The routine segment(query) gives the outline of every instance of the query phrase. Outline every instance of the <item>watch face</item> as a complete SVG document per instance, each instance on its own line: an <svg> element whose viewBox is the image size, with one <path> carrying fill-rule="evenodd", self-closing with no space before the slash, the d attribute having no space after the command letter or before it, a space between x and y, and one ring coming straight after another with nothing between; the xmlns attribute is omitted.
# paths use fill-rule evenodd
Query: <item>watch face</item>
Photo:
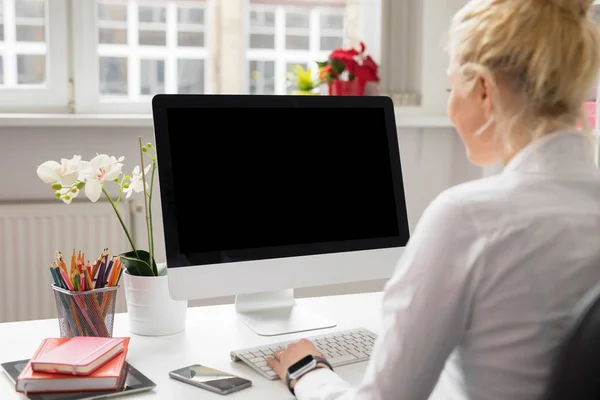
<svg viewBox="0 0 600 400"><path fill-rule="evenodd" d="M312 355L309 355L300 360L296 363L291 366L288 371L289 374L293 374L311 363L314 359Z"/></svg>

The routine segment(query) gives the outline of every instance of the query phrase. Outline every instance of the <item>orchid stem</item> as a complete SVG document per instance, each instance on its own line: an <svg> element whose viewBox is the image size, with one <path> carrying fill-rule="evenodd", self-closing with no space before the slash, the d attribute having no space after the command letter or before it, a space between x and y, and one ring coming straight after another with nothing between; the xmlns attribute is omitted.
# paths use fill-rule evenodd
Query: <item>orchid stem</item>
<svg viewBox="0 0 600 400"><path fill-rule="evenodd" d="M133 251L135 252L137 257L139 258L136 247L135 246L131 236L129 233L127 228L118 210L118 209L110 196L104 187L103 186L102 191L112 206L125 233L128 239Z"/></svg>
<svg viewBox="0 0 600 400"><path fill-rule="evenodd" d="M144 161L143 156L143 148L142 139L139 135L140 158L140 162L142 178L144 198L145 214L145 220L147 228L148 235L149 253L149 257L150 265L155 276L159 274L155 266L154 258L154 254L152 246L152 239L150 218L149 216L148 197L144 194L148 193L147 190L145 171Z"/></svg>
<svg viewBox="0 0 600 400"><path fill-rule="evenodd" d="M151 205L148 209L149 230L150 234L150 254L154 255L154 242L153 227L152 208L151 208L153 192L156 167L156 160L153 156L152 161L152 172L151 176L149 194L148 199L148 203Z"/></svg>

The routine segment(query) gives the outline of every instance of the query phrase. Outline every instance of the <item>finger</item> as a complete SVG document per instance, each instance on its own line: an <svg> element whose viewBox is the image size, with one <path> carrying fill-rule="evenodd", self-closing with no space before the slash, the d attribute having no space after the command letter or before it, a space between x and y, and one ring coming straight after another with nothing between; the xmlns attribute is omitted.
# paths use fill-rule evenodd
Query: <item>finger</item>
<svg viewBox="0 0 600 400"><path fill-rule="evenodd" d="M282 354L286 350L276 350L273 355L276 360L279 360Z"/></svg>
<svg viewBox="0 0 600 400"><path fill-rule="evenodd" d="M319 356L324 359L328 358L324 355L324 354L319 352Z"/></svg>
<svg viewBox="0 0 600 400"><path fill-rule="evenodd" d="M270 357L269 356L266 360L267 366L269 366L278 376L282 377L282 368L281 363L274 358Z"/></svg>

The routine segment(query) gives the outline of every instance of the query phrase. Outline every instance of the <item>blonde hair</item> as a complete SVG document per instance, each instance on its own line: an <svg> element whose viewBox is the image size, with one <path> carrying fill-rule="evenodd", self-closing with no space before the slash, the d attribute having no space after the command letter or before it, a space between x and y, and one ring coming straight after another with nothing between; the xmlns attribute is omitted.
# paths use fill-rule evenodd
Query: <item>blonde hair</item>
<svg viewBox="0 0 600 400"><path fill-rule="evenodd" d="M453 68L462 75L467 91L471 91L477 76L485 76L492 84L497 137L504 144L510 147L517 141L531 141L553 129L561 129L581 123L589 133L589 126L581 110L600 69L600 32L593 20L588 16L593 0L471 0L454 16L450 30L448 48ZM510 91L510 99L502 99L497 86L501 81ZM527 138L515 137L517 125L528 134Z"/></svg>

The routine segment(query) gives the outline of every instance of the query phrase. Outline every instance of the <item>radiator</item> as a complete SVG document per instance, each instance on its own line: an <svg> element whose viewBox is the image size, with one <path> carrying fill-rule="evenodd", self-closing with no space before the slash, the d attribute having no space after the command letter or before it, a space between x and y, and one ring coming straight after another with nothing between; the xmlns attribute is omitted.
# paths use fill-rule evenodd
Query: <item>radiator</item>
<svg viewBox="0 0 600 400"><path fill-rule="evenodd" d="M51 285L50 264L54 259L55 251L62 251L68 264L73 249L84 251L86 259L93 263L106 246L113 255L130 249L129 243L111 205L106 202L91 203L87 202L65 204L59 201L38 203L0 204L0 322L56 318L56 308ZM131 218L126 202L118 206L125 223L129 226ZM120 287L117 299L117 313L125 310L124 293Z"/></svg>

